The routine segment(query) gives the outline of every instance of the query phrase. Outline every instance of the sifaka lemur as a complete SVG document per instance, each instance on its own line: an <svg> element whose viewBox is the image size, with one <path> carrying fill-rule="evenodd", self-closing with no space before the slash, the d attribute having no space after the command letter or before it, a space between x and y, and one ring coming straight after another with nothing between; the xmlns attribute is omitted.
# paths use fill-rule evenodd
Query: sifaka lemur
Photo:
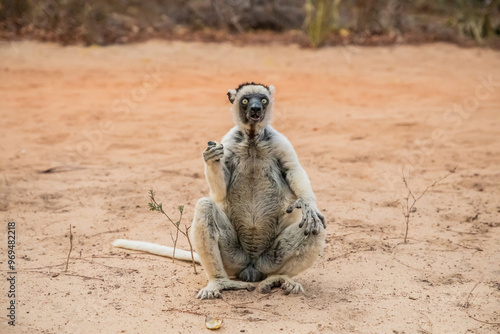
<svg viewBox="0 0 500 334"><path fill-rule="evenodd" d="M221 298L221 290L242 289L252 290L256 287L251 282L261 281L256 288L264 294L274 287L281 287L286 294L304 292L302 286L291 278L310 267L323 250L325 239L325 219L318 209L308 176L300 164L295 150L287 138L275 130L269 123L272 116L275 87L252 83L241 84L236 90L230 89L227 94L232 106L231 110L236 125L223 138L220 144L210 141L203 154L206 179L210 189L210 196L198 200L190 233L191 238L199 260L208 275L208 285L199 291L197 298L204 299ZM114 246L153 252L157 254L169 256L167 247L127 240L116 240Z"/></svg>

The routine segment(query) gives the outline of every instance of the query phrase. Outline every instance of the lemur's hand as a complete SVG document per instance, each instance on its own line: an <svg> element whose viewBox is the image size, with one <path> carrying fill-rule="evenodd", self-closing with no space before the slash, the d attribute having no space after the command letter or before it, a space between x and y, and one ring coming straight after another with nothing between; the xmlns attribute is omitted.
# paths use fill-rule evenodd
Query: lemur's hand
<svg viewBox="0 0 500 334"><path fill-rule="evenodd" d="M298 198L295 203L286 210L287 213L291 213L296 208L302 210L302 219L299 225L299 229L300 228L304 227L304 234L308 235L312 233L314 235L318 234L321 228L326 228L325 219L323 215L319 211L314 204L310 204L305 202L302 198Z"/></svg>
<svg viewBox="0 0 500 334"><path fill-rule="evenodd" d="M223 157L224 156L224 152L223 145L213 141L209 141L207 149L203 152L203 157L205 161L205 162L209 163L216 162L220 161Z"/></svg>

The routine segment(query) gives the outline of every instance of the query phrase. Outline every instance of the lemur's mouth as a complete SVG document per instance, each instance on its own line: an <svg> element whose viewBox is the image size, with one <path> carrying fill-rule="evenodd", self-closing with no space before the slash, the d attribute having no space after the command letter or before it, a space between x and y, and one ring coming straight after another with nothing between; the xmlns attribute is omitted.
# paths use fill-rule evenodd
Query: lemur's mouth
<svg viewBox="0 0 500 334"><path fill-rule="evenodd" d="M249 117L251 121L258 122L261 120L261 115L254 114L256 115L250 115L250 117Z"/></svg>

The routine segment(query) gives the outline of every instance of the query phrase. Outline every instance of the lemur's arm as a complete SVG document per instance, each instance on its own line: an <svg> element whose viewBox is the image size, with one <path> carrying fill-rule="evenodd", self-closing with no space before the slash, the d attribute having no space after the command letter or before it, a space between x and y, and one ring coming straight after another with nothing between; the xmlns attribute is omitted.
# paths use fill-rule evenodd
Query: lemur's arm
<svg viewBox="0 0 500 334"><path fill-rule="evenodd" d="M205 174L210 190L210 197L216 202L220 202L224 200L226 196L227 182L227 177L228 173L227 168L224 163L224 145L210 141L207 148L203 153L203 157L205 162Z"/></svg>
<svg viewBox="0 0 500 334"><path fill-rule="evenodd" d="M315 205L316 203L316 198L311 186L311 184L307 174L300 164L296 153L289 141L283 136L276 138L280 141L279 145L281 152L280 162L285 173L287 182L292 190L298 198L302 198L306 202Z"/></svg>
<svg viewBox="0 0 500 334"><path fill-rule="evenodd" d="M281 166L282 170L285 174L286 180L291 189L297 197L297 200L287 209L287 213L291 213L296 208L301 209L303 214L303 219L299 226L301 228L305 223L306 227L304 233L307 234L311 233L316 234L320 224L326 227L324 217L319 211L316 204L316 197L312 189L310 181L307 174L300 164L296 153L293 147L286 137L278 133L275 136L276 143L275 145Z"/></svg>

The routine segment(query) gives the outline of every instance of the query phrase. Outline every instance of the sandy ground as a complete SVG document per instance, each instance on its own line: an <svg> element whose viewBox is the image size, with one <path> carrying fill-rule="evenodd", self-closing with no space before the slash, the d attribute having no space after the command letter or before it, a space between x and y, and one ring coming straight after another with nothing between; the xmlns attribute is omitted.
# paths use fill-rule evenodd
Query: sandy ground
<svg viewBox="0 0 500 334"><path fill-rule="evenodd" d="M500 329L500 53L484 49L464 49L444 44L382 48L330 48L307 51L294 46L244 46L153 41L143 44L100 48L68 47L30 42L0 44L0 93L1 135L0 145L1 289L0 333L203 333L206 313L225 319L219 333L498 333ZM226 90L253 80L277 86L274 127L290 139L311 179L320 206L327 218L327 242L323 257L298 278L307 294L286 296L278 289L267 295L244 291L224 292L222 300L200 301L194 296L207 282L202 267L195 276L189 263L113 248L111 242L120 237L172 245L172 228L163 216L148 210L148 190L155 189L157 198L175 219L177 205L185 205L183 224L190 224L196 199L208 195L201 154L208 140L220 140L232 125ZM7 326L8 289L7 222L15 222L16 327ZM402 244L406 224L399 203L407 194L401 177L403 166L410 186L417 195L456 166L456 172L440 182L418 201L410 219L409 243ZM74 241L68 271L64 272L71 228ZM181 238L179 247L187 249L187 241ZM40 173L52 167L54 173Z"/></svg>

